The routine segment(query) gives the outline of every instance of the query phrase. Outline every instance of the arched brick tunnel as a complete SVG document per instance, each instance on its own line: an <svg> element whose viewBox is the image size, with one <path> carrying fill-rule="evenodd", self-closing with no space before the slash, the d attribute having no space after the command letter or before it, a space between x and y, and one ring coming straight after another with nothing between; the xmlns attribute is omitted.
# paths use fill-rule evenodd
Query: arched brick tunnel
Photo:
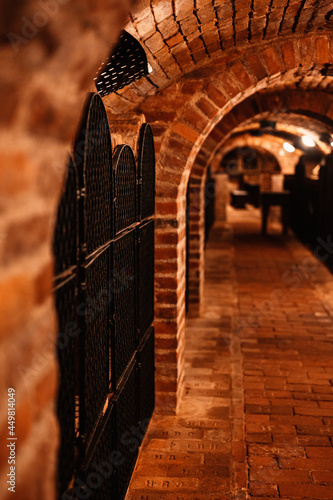
<svg viewBox="0 0 333 500"><path fill-rule="evenodd" d="M95 90L93 79L101 63L116 44L122 29L133 35L143 47L152 70L148 75L103 98L114 146L126 142L136 149L139 129L143 122L150 123L154 135L156 158L155 277L155 310L156 414L175 414L185 392L186 193L189 187L189 273L188 282L189 318L201 315L204 287L204 234L205 186L208 170L215 175L224 156L236 145L265 149L276 155L281 143L269 134L255 139L248 132L263 121L274 121L280 130L298 137L305 133L314 137L323 155L329 154L333 120L333 97L332 42L333 11L331 1L251 0L240 2L233 0L119 0L105 1L23 0L14 5L8 0L1 1L1 101L0 234L1 297L0 358L1 388L0 430L2 444L7 437L7 409L8 387L16 390L17 467L16 495L21 500L56 498L56 476L59 429L55 408L58 383L58 368L54 346L57 324L52 287L54 261L52 243L57 209L66 163L87 92ZM7 472L7 449L1 445L0 468ZM11 498L6 483L0 485L1 498ZM300 153L298 149L292 161L296 165ZM220 177L220 194L226 191Z"/></svg>

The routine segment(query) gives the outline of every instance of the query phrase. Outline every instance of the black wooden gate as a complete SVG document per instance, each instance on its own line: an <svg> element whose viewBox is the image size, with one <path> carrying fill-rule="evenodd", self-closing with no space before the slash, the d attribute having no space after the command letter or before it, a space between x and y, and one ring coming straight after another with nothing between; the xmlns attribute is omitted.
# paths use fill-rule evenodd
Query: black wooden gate
<svg viewBox="0 0 333 500"><path fill-rule="evenodd" d="M60 381L57 409L61 432L58 466L59 499L72 498L102 500L120 500L124 498L137 457L138 450L154 408L154 330L151 325L154 317L154 224L155 162L153 138L150 126L146 124L141 129L137 163L130 147L126 145L116 147L113 156L107 116L99 94L91 94L87 101L68 166L67 178L58 210L58 216L54 239L55 269L55 293L59 324L57 351L60 369Z"/></svg>

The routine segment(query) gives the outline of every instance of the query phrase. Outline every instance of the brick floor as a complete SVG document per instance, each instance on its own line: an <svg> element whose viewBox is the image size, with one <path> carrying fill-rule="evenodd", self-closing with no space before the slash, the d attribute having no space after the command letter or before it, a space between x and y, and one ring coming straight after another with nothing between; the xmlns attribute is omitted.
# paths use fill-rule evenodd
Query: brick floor
<svg viewBox="0 0 333 500"><path fill-rule="evenodd" d="M332 324L333 298L333 279L329 272L302 246L290 236L283 238L277 225L270 226L268 237L261 237L259 211L246 212L229 210L229 224L215 224L206 251L205 309L202 318L187 320L186 345L186 395L176 416L154 416L143 444L126 500L155 500L163 498L177 500L230 500L282 498L286 500L317 499L333 500L333 328Z"/></svg>

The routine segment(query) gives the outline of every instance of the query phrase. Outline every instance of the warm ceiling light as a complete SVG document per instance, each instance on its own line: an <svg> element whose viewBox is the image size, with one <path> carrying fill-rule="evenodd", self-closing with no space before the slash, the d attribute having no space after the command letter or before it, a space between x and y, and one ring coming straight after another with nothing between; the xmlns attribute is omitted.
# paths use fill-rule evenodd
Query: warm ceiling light
<svg viewBox="0 0 333 500"><path fill-rule="evenodd" d="M310 147L314 147L316 145L314 140L309 136L304 135L303 137L302 135L302 141L305 146Z"/></svg>
<svg viewBox="0 0 333 500"><path fill-rule="evenodd" d="M283 145L284 150L290 153L294 152L295 151L295 147L291 144L288 142L284 142Z"/></svg>
<svg viewBox="0 0 333 500"><path fill-rule="evenodd" d="M148 72L149 74L153 72L153 70L152 66L148 63Z"/></svg>
<svg viewBox="0 0 333 500"><path fill-rule="evenodd" d="M333 147L333 141L330 142L331 147Z"/></svg>

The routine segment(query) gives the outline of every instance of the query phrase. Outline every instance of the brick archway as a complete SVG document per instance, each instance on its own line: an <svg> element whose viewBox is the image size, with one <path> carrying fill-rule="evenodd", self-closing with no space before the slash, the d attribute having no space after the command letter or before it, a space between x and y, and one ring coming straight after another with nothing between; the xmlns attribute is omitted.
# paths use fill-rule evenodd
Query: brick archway
<svg viewBox="0 0 333 500"><path fill-rule="evenodd" d="M205 192L205 188L207 173L207 163L208 157L202 149L197 156L191 170L191 173L188 182L188 188L187 224L189 225L187 237L188 237L187 248L189 255L187 255L188 276L186 285L187 285L188 316L193 317L200 316L202 302L204 278L204 255L205 233L205 207L206 201Z"/></svg>
<svg viewBox="0 0 333 500"><path fill-rule="evenodd" d="M260 105L275 106L288 105L288 109L304 107L309 110L330 118L333 110L330 100L316 100L301 97L302 93L306 96L312 84L330 62L330 40L327 36L311 37L311 43L316 49L316 64L305 64L297 41L283 39L273 47L250 49L235 60L219 59L213 69L204 68L188 75L178 83L174 83L158 96L149 97L138 107L152 126L156 138L157 166L156 192L157 196L156 255L156 375L157 403L162 411L166 408L171 411L179 400L184 389L183 379L184 375L185 291L185 230L186 190L190 172L199 152L206 150L211 152L231 130L254 114L258 105L254 96L260 96ZM285 99L281 99L280 91L289 89ZM333 81L329 77L325 84L330 86ZM265 87L266 93L259 94ZM304 88L302 92L295 87ZM271 96L267 93L271 89Z"/></svg>

